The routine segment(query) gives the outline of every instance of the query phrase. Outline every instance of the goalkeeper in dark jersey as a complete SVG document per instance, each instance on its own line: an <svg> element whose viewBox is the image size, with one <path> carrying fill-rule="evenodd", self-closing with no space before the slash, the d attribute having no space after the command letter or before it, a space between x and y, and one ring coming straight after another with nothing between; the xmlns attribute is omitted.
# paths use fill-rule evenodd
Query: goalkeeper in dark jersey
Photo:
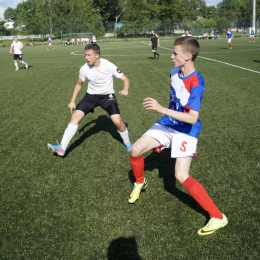
<svg viewBox="0 0 260 260"><path fill-rule="evenodd" d="M152 52L154 56L153 59L156 60L156 55L159 60L160 55L160 53L159 55L156 51L159 46L159 36L153 31L155 30L151 30L151 40L149 45L152 45Z"/></svg>

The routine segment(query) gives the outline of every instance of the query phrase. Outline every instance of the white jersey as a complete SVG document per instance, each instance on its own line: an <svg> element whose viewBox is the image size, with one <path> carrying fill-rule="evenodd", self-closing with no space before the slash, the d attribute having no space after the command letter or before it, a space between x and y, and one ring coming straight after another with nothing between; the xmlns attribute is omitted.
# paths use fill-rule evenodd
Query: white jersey
<svg viewBox="0 0 260 260"><path fill-rule="evenodd" d="M88 80L88 84L87 93L92 94L100 94L102 95L111 94L115 93L113 83L113 76L120 78L123 74L116 66L116 65L105 59L101 58L100 59L100 63L99 67L96 67L88 65L87 63L81 67L79 73L79 77L83 82L87 79Z"/></svg>
<svg viewBox="0 0 260 260"><path fill-rule="evenodd" d="M192 36L190 33L189 34L185 35L187 34L184 34L180 37Z"/></svg>
<svg viewBox="0 0 260 260"><path fill-rule="evenodd" d="M12 42L11 46L14 50L14 54L22 54L22 50L19 48L23 48L23 44L19 41L15 42L14 40L13 43Z"/></svg>

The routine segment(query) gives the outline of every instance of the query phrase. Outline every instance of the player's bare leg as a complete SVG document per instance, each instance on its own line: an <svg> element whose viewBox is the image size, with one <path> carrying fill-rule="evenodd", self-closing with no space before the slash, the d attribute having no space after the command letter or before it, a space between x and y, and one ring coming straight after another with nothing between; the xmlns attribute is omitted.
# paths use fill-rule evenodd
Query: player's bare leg
<svg viewBox="0 0 260 260"><path fill-rule="evenodd" d="M130 152L131 151L132 143L130 142L129 135L127 128L125 124L122 120L120 114L113 114L115 115L111 115L110 117L115 126L116 126L117 130L121 137L127 150L128 151Z"/></svg>

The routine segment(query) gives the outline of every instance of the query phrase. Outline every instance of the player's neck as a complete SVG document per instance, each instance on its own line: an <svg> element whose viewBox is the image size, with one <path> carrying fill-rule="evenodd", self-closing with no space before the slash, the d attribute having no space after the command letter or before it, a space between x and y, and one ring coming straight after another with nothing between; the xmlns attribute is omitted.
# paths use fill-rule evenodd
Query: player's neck
<svg viewBox="0 0 260 260"><path fill-rule="evenodd" d="M97 59L93 66L95 67L99 67L100 63L101 63L100 59Z"/></svg>
<svg viewBox="0 0 260 260"><path fill-rule="evenodd" d="M192 62L191 64L187 64L184 66L179 69L181 69L180 76L182 77L186 77L188 76L195 71L194 63Z"/></svg>

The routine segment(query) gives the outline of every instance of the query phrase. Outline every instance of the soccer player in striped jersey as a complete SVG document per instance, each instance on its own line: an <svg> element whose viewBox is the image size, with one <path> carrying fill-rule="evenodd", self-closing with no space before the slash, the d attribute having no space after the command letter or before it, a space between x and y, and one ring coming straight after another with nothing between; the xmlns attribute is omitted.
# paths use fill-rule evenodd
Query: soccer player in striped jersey
<svg viewBox="0 0 260 260"><path fill-rule="evenodd" d="M171 158L176 158L175 169L175 177L189 193L209 215L210 219L206 226L198 230L198 234L203 236L211 234L217 230L227 225L228 221L225 215L219 210L202 185L195 179L189 175L190 166L193 156L197 155L196 151L198 136L201 130L202 124L199 118L201 103L205 87L203 76L195 69L194 61L199 53L200 47L198 42L195 38L187 36L188 37L181 37L175 40L173 52L171 57L175 68L172 69L170 75L170 98L168 107L164 107L158 103L158 101L150 97L145 98L143 102L143 107L148 110L153 110L162 115L162 118L159 120L133 144L130 155L130 162L135 179L134 188L127 202L133 203L139 198L141 191L147 187L148 183L144 175L144 159L143 154L152 149L158 152L165 148L171 148Z"/></svg>
<svg viewBox="0 0 260 260"><path fill-rule="evenodd" d="M48 46L47 50L50 50L51 47L53 51L54 49L53 41L51 36L49 36L48 41Z"/></svg>
<svg viewBox="0 0 260 260"><path fill-rule="evenodd" d="M249 42L255 42L255 31L253 27L250 28L250 33Z"/></svg>
<svg viewBox="0 0 260 260"><path fill-rule="evenodd" d="M233 32L232 34L231 28L228 28L226 38L228 41L229 48L232 49L232 45L231 41L233 37Z"/></svg>
<svg viewBox="0 0 260 260"><path fill-rule="evenodd" d="M156 54L158 59L159 59L160 55L161 54L157 53L157 48L160 46L159 41L159 36L153 31L155 30L151 30L151 40L149 45L152 45L152 50L153 56L154 54L153 60L156 60Z"/></svg>

